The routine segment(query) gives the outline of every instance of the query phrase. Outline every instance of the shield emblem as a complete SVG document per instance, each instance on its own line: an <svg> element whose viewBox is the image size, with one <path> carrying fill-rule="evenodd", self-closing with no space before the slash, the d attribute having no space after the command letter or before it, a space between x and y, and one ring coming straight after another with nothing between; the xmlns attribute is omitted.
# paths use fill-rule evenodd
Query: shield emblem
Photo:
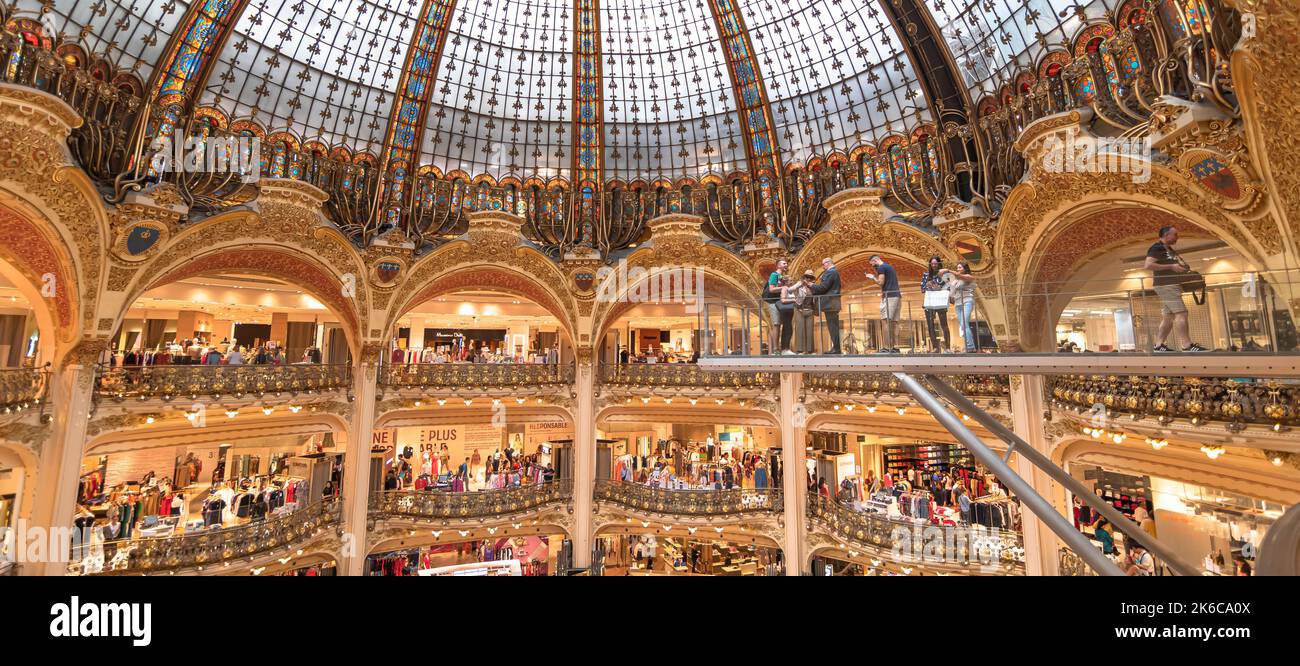
<svg viewBox="0 0 1300 666"><path fill-rule="evenodd" d="M955 246L957 253L969 264L973 266L979 264L983 258L983 249L981 244L974 238L966 238L955 241Z"/></svg>
<svg viewBox="0 0 1300 666"><path fill-rule="evenodd" d="M1230 168L1215 156L1209 156L1192 166L1192 172L1200 183L1212 191L1230 200L1240 199L1242 195L1240 184Z"/></svg>
<svg viewBox="0 0 1300 666"><path fill-rule="evenodd" d="M133 256L138 256L148 251L156 245L161 236L161 231L151 226L140 225L131 229L126 238L125 246L128 253Z"/></svg>
<svg viewBox="0 0 1300 666"><path fill-rule="evenodd" d="M377 264L376 271L376 276L381 283L389 283L394 281L400 272L402 267L400 263L395 261L381 261Z"/></svg>
<svg viewBox="0 0 1300 666"><path fill-rule="evenodd" d="M595 277L593 273L585 271L575 273L573 278L576 287L581 291L589 291L593 286Z"/></svg>

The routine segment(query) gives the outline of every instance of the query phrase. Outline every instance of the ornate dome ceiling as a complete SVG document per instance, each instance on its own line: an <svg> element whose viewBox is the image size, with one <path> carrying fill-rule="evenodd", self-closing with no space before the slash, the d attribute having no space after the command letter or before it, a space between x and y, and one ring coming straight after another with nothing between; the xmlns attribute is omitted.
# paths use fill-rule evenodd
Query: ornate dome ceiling
<svg viewBox="0 0 1300 666"><path fill-rule="evenodd" d="M933 121L934 85L927 89L920 38L901 39L895 25L908 19L883 3L839 0L289 0L55 0L45 23L140 78L155 98L171 95L232 124L249 120L265 133L287 132L297 143L311 142L473 176L622 180L691 179L800 163L910 132ZM1114 9L1115 0L1092 0L1085 9L1065 0L924 0L924 5L947 46L944 68L955 64L970 104L992 93L1049 48L1060 49L1089 17ZM19 0L18 11L38 16L46 2Z"/></svg>

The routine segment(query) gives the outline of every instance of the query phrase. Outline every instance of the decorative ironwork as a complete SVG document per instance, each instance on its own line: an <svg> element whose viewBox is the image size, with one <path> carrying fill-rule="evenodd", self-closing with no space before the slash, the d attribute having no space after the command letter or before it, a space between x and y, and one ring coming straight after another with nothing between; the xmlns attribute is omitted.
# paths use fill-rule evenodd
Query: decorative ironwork
<svg viewBox="0 0 1300 666"><path fill-rule="evenodd" d="M340 522L340 501L332 498L282 516L231 528L208 530L200 533L112 542L105 543L105 560L102 571L86 571L87 560L72 563L70 571L84 575L117 575L213 566L270 553L280 548L301 546L327 528Z"/></svg>
<svg viewBox="0 0 1300 666"><path fill-rule="evenodd" d="M607 364L601 366L601 381L605 384L618 386L656 388L662 387L683 388L763 389L774 389L779 383L777 374L764 372L710 371L700 369L697 364L675 363L660 364Z"/></svg>
<svg viewBox="0 0 1300 666"><path fill-rule="evenodd" d="M398 97L392 109L383 153L386 163L380 196L384 204L375 222L379 231L400 225L400 217L407 212L416 213L407 197L407 191L418 196L424 194L418 184L410 182L415 178L435 75L439 64L456 0L424 0L398 88Z"/></svg>
<svg viewBox="0 0 1300 666"><path fill-rule="evenodd" d="M608 244L598 239L597 225L605 220L602 211L604 129L602 119L602 93L599 0L576 0L574 21L575 45L573 132L574 150L572 167L578 230L576 245L589 249L597 249Z"/></svg>
<svg viewBox="0 0 1300 666"><path fill-rule="evenodd" d="M777 157L778 152L775 132L762 76L747 29L735 0L710 0L709 5L716 21L724 52L732 77L750 170L758 195L757 202L764 225L758 230L771 237L780 237L790 246L794 245L795 230L789 226L788 221L775 219L777 212L782 210L781 199L782 168Z"/></svg>
<svg viewBox="0 0 1300 666"><path fill-rule="evenodd" d="M1272 382L1244 382L1227 379L1130 376L1126 377L1106 376L1058 375L1048 379L1047 386L1053 405L1091 414L1104 408L1107 412L1128 414L1136 418L1153 417L1167 423L1176 418L1193 419L1195 424L1212 421L1233 424L1261 424L1274 426L1289 424L1300 415L1300 387L1280 386Z"/></svg>
<svg viewBox="0 0 1300 666"><path fill-rule="evenodd" d="M407 490L372 493L369 505L370 519L388 519L401 518L458 520L502 516L533 510L568 501L572 496L572 480L557 480L548 482L503 489L457 493Z"/></svg>
<svg viewBox="0 0 1300 666"><path fill-rule="evenodd" d="M574 367L570 364L487 364L465 363L423 363L404 365L388 365L383 368L379 380L381 386L393 388L415 387L438 388L471 388L475 389L566 385L574 382Z"/></svg>
<svg viewBox="0 0 1300 666"><path fill-rule="evenodd" d="M808 497L807 519L828 529L839 538L870 548L882 554L903 555L909 562L972 566L1016 567L1023 559L1023 540L1021 535L1014 532L977 526L968 527L931 525L891 519L881 514L860 512L818 495Z"/></svg>
<svg viewBox="0 0 1300 666"><path fill-rule="evenodd" d="M6 369L0 370L0 408L6 414L24 409L39 403L44 397L49 375L48 368L33 369L29 368L21 369Z"/></svg>
<svg viewBox="0 0 1300 666"><path fill-rule="evenodd" d="M763 515L782 512L783 508L783 493L779 488L716 490L674 490L652 487L640 484L609 480L597 480L594 498L599 501L608 501L634 510L652 513L688 517Z"/></svg>
<svg viewBox="0 0 1300 666"><path fill-rule="evenodd" d="M804 386L808 390L821 392L863 394L893 394L900 393L901 385L895 377L886 373L870 374L848 373L810 373L805 375ZM948 383L962 391L964 395L975 397L1009 395L1009 384L1008 377L1004 375L955 375L944 377Z"/></svg>
<svg viewBox="0 0 1300 666"><path fill-rule="evenodd" d="M1058 575L1063 576L1097 576L1098 574L1090 567L1078 555L1068 548L1063 547L1059 550L1058 563Z"/></svg>
<svg viewBox="0 0 1300 666"><path fill-rule="evenodd" d="M352 368L345 364L295 364L282 366L268 365L155 365L114 367L99 366L96 379L96 396L110 397L119 400L160 398L168 400L178 397L259 395L267 393L294 393L346 389L352 387Z"/></svg>

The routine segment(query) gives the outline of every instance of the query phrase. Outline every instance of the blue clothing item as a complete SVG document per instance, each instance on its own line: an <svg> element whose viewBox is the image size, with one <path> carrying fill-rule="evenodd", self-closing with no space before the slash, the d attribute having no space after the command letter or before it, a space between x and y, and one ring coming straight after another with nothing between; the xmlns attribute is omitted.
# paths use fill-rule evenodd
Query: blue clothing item
<svg viewBox="0 0 1300 666"><path fill-rule="evenodd" d="M1113 538L1109 532L1103 528L1097 528L1094 532L1095 537L1101 542L1103 551L1104 554L1109 555L1114 554L1115 551Z"/></svg>
<svg viewBox="0 0 1300 666"><path fill-rule="evenodd" d="M974 352L976 339L975 327L971 317L974 306L974 301L967 301L956 306L956 311L958 319L958 326L965 343L965 351L970 352Z"/></svg>
<svg viewBox="0 0 1300 666"><path fill-rule="evenodd" d="M876 267L877 274L883 277L883 282L881 283L882 293L884 297L901 296L897 275L895 269L887 263L882 263Z"/></svg>
<svg viewBox="0 0 1300 666"><path fill-rule="evenodd" d="M767 488L767 471L763 468L759 468L754 471L755 486L758 488Z"/></svg>
<svg viewBox="0 0 1300 666"><path fill-rule="evenodd" d="M961 513L964 519L968 518L970 511L971 501L968 495L962 495L959 499L959 505Z"/></svg>

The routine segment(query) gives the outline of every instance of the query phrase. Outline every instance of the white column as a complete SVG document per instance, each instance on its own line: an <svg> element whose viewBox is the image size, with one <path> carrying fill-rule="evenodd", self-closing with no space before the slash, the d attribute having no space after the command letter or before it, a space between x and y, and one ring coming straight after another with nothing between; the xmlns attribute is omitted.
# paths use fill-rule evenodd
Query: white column
<svg viewBox="0 0 1300 666"><path fill-rule="evenodd" d="M575 413L576 421L575 430L573 484L574 528L572 536L574 567L583 568L590 567L593 543L593 521L592 512L596 465L596 440L594 383L595 367L594 360L590 355L585 359L580 359L577 365L575 386L577 395Z"/></svg>
<svg viewBox="0 0 1300 666"><path fill-rule="evenodd" d="M91 359L78 360L74 351L73 360L61 370L52 373L48 401L53 413L52 431L41 452L36 501L32 518L33 526L46 529L71 527L76 508L80 464L84 454L87 430L92 402L95 367ZM25 564L24 574L65 575L67 568L67 561L50 561L43 564L39 563ZM46 553L51 560L63 558L53 557L59 553ZM90 357L88 352L80 355Z"/></svg>
<svg viewBox="0 0 1300 666"><path fill-rule="evenodd" d="M804 547L806 532L806 454L804 416L796 408L799 403L799 390L802 378L802 373L781 373L779 395L780 432L782 449L784 517L785 538L783 545L787 576L801 576L805 558Z"/></svg>
<svg viewBox="0 0 1300 666"><path fill-rule="evenodd" d="M1043 416L1047 407L1044 397L1044 377L1040 375L1013 375L1011 379L1011 406L1013 414L1013 431L1045 456L1051 456L1051 446L1045 430ZM1061 546L1059 539L1033 512L1022 511L1022 520L1026 559L1026 574L1031 575L1057 575L1058 553ZM1046 473L1038 469L1022 456L1014 456L1014 468L1020 476L1031 483L1035 491L1052 502L1058 511L1063 511L1064 493Z"/></svg>
<svg viewBox="0 0 1300 666"><path fill-rule="evenodd" d="M343 486L342 493L344 529L343 575L362 576L367 552L367 529L371 443L374 424L377 377L375 352L362 355L361 362L354 365L352 417L349 427L347 449L344 458Z"/></svg>

